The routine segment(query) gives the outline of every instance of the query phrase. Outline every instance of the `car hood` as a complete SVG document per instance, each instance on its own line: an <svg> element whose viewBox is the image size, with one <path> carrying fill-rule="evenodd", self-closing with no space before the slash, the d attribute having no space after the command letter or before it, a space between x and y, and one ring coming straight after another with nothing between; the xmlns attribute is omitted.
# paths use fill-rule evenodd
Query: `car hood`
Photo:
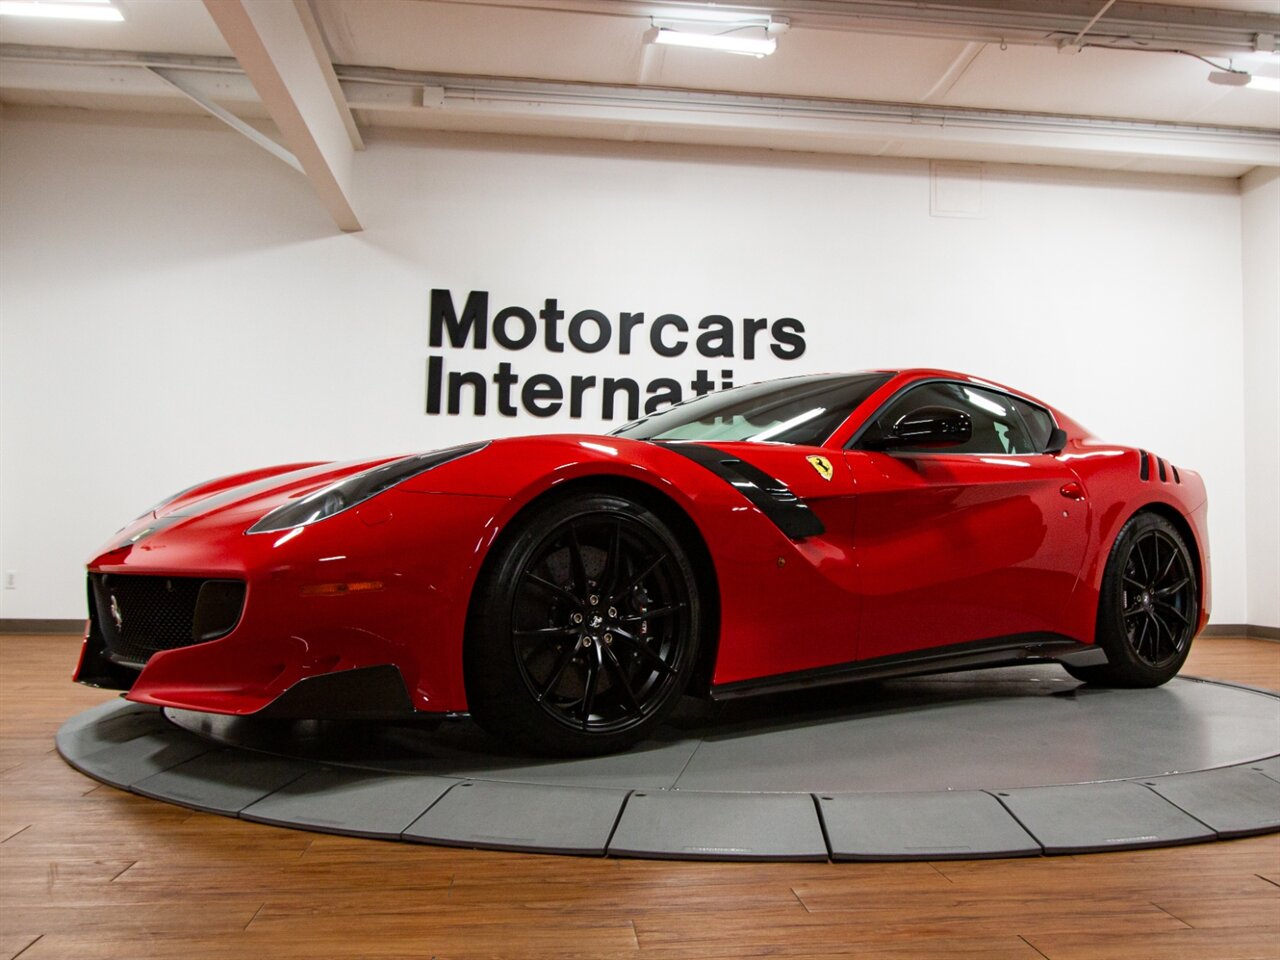
<svg viewBox="0 0 1280 960"><path fill-rule="evenodd" d="M147 539L163 530L217 515L229 518L241 517L247 526L276 507L292 499L302 497L346 477L399 458L394 456L340 462L293 464L215 480L189 489L139 517L117 532L103 548L103 553L119 550Z"/></svg>

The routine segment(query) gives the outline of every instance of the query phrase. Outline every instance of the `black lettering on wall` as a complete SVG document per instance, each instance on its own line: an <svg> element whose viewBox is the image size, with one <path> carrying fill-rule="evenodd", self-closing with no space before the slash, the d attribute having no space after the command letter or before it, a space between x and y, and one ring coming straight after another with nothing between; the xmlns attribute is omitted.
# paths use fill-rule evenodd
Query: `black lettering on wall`
<svg viewBox="0 0 1280 960"><path fill-rule="evenodd" d="M558 322L564 318L564 311L558 309L558 301L554 298L548 298L539 314L545 325L545 346L548 351L561 354L564 350L564 344L559 340L558 329Z"/></svg>
<svg viewBox="0 0 1280 960"><path fill-rule="evenodd" d="M429 415L487 414L489 383L493 383L496 413L506 418L529 414L543 419L565 411L573 420L594 415L597 404L603 419L612 420L624 414L629 421L681 401L686 395L699 396L734 386L734 370L723 369L717 382L712 370L698 369L690 381L661 377L643 385L632 378L593 375L537 373L521 376L510 362L499 362L492 371L447 370L446 357L438 353L428 356L424 410ZM522 351L541 343L549 353L565 353L567 344L577 354L598 354L613 347L615 327L611 315L595 309L580 309L561 327L566 315L556 298L547 298L538 313L517 305L502 308L490 321L490 292L470 290L460 310L449 289L431 290L428 338L432 348L486 350L490 338L506 351ZM764 332L772 355L785 361L801 357L806 349L805 326L794 318L743 318L740 322L719 314L706 314L697 323L696 334L690 335L691 324L681 315L667 313L649 322L647 346L659 358L677 358L694 347L698 357L735 358L741 331L741 357L754 360L759 335ZM617 316L617 356L630 356L634 344L643 351L645 312L619 312Z"/></svg>
<svg viewBox="0 0 1280 960"><path fill-rule="evenodd" d="M635 326L643 324L645 320L644 312L638 313L623 312L620 317L619 350L620 355L628 355L631 351L631 333Z"/></svg>
<svg viewBox="0 0 1280 960"><path fill-rule="evenodd" d="M522 403L525 409L531 414L538 417L549 417L558 412L562 406L563 389L560 383L555 377L548 374L535 374L526 380L521 391Z"/></svg>
<svg viewBox="0 0 1280 960"><path fill-rule="evenodd" d="M441 411L443 365L443 358L436 355L428 358L427 367L427 384L425 410L427 415L439 415Z"/></svg>
<svg viewBox="0 0 1280 960"><path fill-rule="evenodd" d="M598 352L608 345L612 337L612 326L610 320L603 313L593 310L579 311L571 320L569 327L569 341L580 352L589 353ZM587 340L583 335L583 326L589 323L597 327L595 340Z"/></svg>
<svg viewBox="0 0 1280 960"><path fill-rule="evenodd" d="M772 335L776 343L770 346L773 354L780 359L787 360L797 359L805 352L806 344L803 336L804 327L801 322L793 318L781 318L773 323L771 330Z"/></svg>
<svg viewBox="0 0 1280 960"><path fill-rule="evenodd" d="M574 375L570 382L570 408L569 417L574 418L581 418L583 414L583 394L587 390L595 387L597 378L593 376L584 376Z"/></svg>
<svg viewBox="0 0 1280 960"><path fill-rule="evenodd" d="M743 358L749 360L755 358L755 341L757 334L768 326L768 318L745 318L744 323L744 329Z"/></svg>
<svg viewBox="0 0 1280 960"><path fill-rule="evenodd" d="M650 382L648 386L649 399L645 403L645 411L646 415L655 413L664 406L681 402L682 396L682 389L679 382L669 378L659 378Z"/></svg>
<svg viewBox="0 0 1280 960"><path fill-rule="evenodd" d="M536 336L537 330L536 320L531 312L516 305L504 309L495 315L493 323L493 336L499 345L509 350L520 350L529 346ZM517 318L522 326L521 333L516 337L510 336L506 321Z"/></svg>
<svg viewBox="0 0 1280 960"><path fill-rule="evenodd" d="M728 317L717 315L710 315L703 318L698 325L698 329L703 332L697 337L696 348L698 353L706 358L734 357L734 325Z"/></svg>
<svg viewBox="0 0 1280 960"><path fill-rule="evenodd" d="M684 318L673 314L665 314L657 318L650 329L650 341L652 349L660 356L667 357L675 357L683 353L687 347L687 343L683 338L670 345L663 340L663 334L667 327L673 327L681 333L688 333L688 325Z"/></svg>
<svg viewBox="0 0 1280 960"><path fill-rule="evenodd" d="M548 373L533 374L523 381L510 362L502 361L490 378L495 388L497 414L506 417L517 417L522 411L544 419L564 410L567 394L568 416L576 420L595 413L585 412L588 405L596 407L592 395L598 388L601 418L611 420L620 415L619 395L625 402L626 419L635 420L642 412L651 414L670 404L679 403L684 399L685 384L671 378L657 378L646 384L647 399L641 404L641 386L632 378L602 378L592 375L571 375L567 390L559 377ZM455 416L470 410L473 416L483 416L487 413L488 381L480 371L446 371L444 358L437 355L428 358L426 412L435 416L443 412ZM699 397L717 387L708 370L701 368L687 386ZM719 387L724 390L733 386L733 369L722 369Z"/></svg>
<svg viewBox="0 0 1280 960"><path fill-rule="evenodd" d="M431 296L429 327L429 345L436 349L443 345L446 330L450 346L457 348L465 346L470 335L474 348L486 349L488 322L488 291L471 291L466 300L461 319L457 316L451 292L443 289L432 289Z"/></svg>
<svg viewBox="0 0 1280 960"><path fill-rule="evenodd" d="M602 417L608 420L615 419L615 402L616 394L621 390L627 393L627 411L624 418L629 421L639 418L639 384L633 379L604 377L602 387L603 396L602 407Z"/></svg>
<svg viewBox="0 0 1280 960"><path fill-rule="evenodd" d="M500 415L510 417L515 417L518 411L511 398L511 389L518 382L519 376L513 373L511 364L506 361L499 363L497 370L492 377L497 388L497 408Z"/></svg>
<svg viewBox="0 0 1280 960"><path fill-rule="evenodd" d="M472 412L474 416L483 416L486 412L486 405L487 383L483 374L476 372L450 372L448 379L448 415L458 415L461 411L461 394L463 386L469 386L473 388L473 399Z"/></svg>

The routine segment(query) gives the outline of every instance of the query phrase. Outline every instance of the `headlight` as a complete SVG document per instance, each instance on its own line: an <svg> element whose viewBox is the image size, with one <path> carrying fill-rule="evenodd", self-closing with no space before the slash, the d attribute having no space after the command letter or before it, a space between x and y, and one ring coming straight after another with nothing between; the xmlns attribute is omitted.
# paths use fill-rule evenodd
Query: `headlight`
<svg viewBox="0 0 1280 960"><path fill-rule="evenodd" d="M486 441L398 459L345 478L306 496L277 507L248 529L249 534L277 532L310 524L326 519L364 502L397 484L450 461L478 451L488 445Z"/></svg>

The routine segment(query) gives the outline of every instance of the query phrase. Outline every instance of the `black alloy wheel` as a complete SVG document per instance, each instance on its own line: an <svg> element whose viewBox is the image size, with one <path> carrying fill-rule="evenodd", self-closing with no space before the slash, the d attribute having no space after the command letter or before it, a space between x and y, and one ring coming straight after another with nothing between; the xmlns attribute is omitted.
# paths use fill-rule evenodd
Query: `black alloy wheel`
<svg viewBox="0 0 1280 960"><path fill-rule="evenodd" d="M1196 582L1185 547L1162 530L1154 528L1144 533L1131 545L1122 576L1121 613L1127 639L1137 659L1155 669L1160 669L1181 655L1189 644L1194 626L1191 618L1195 608Z"/></svg>
<svg viewBox="0 0 1280 960"><path fill-rule="evenodd" d="M1154 513L1138 513L1125 524L1116 539L1104 573L1098 611L1096 642L1107 652L1108 662L1102 666L1066 667L1073 676L1091 683L1129 687L1150 687L1165 683L1177 673L1188 656L1199 618L1199 585L1193 560L1183 537L1169 521Z"/></svg>
<svg viewBox="0 0 1280 960"><path fill-rule="evenodd" d="M501 738L541 753L587 755L622 749L640 739L674 707L690 678L698 634L699 612L696 578L686 554L667 522L641 503L610 495L590 494L553 503L526 519L507 542L499 563L491 564L468 631L465 667L469 705L477 722Z"/></svg>

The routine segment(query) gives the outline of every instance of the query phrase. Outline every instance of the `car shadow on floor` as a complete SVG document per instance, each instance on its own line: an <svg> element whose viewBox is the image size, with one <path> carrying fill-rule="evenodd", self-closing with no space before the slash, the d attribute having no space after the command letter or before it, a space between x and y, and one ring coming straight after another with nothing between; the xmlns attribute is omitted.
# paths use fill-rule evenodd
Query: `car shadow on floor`
<svg viewBox="0 0 1280 960"><path fill-rule="evenodd" d="M470 776L536 772L542 766L564 771L587 763L596 768L615 766L631 775L646 767L661 780L660 770L678 775L701 742L718 742L802 729L820 730L825 726L904 714L918 715L962 703L1044 697L1072 698L1104 693L1079 684L1054 665L1037 665L878 681L863 681L719 702L687 696L651 738L614 757L579 760L515 755L508 746L466 718L434 722L266 720L169 711L171 717L185 729L226 745L327 763L384 770Z"/></svg>

